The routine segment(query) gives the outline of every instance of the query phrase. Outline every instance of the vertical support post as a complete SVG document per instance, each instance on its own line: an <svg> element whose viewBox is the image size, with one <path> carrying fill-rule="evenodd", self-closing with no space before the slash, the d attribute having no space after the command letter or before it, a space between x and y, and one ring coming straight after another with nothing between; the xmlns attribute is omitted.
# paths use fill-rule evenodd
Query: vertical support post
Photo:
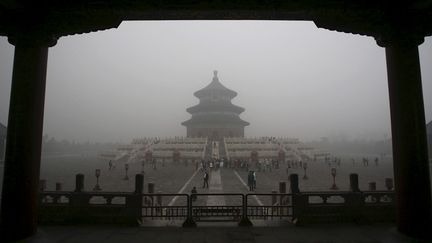
<svg viewBox="0 0 432 243"><path fill-rule="evenodd" d="M376 191L376 182L369 182L369 190L372 191Z"/></svg>
<svg viewBox="0 0 432 243"><path fill-rule="evenodd" d="M39 190L42 192L46 190L46 181L47 180L43 179L39 181Z"/></svg>
<svg viewBox="0 0 432 243"><path fill-rule="evenodd" d="M131 223L133 224L136 222L140 223L142 220L142 213L143 199L142 192L143 194L144 180L144 175L142 174L136 174L135 177L135 189L134 193L127 198L127 206L128 206L131 213Z"/></svg>
<svg viewBox="0 0 432 243"><path fill-rule="evenodd" d="M156 185L152 182L148 183L148 193L150 194L154 194L155 186ZM153 196L149 196L151 203L152 207L154 204L154 198Z"/></svg>
<svg viewBox="0 0 432 243"><path fill-rule="evenodd" d="M247 206L248 198L248 194L244 195L243 193L242 198L242 217L238 225L242 227L248 227L253 226L253 225L249 218L248 219Z"/></svg>
<svg viewBox="0 0 432 243"><path fill-rule="evenodd" d="M43 122L47 65L48 53L48 45L43 45L30 40L18 39L14 42L15 48L10 101L7 138L1 208L1 225L5 238L9 240L18 240L32 235L36 232L37 224L37 213L41 149Z"/></svg>
<svg viewBox="0 0 432 243"><path fill-rule="evenodd" d="M401 40L396 40L389 43L385 46L386 56L391 116L392 139L395 183L397 226L399 231L409 236L422 238L428 236L432 227L431 186L428 164L428 158L425 117L418 46L423 41L423 37L420 42L414 39L412 40L407 36L401 36Z"/></svg>
<svg viewBox="0 0 432 243"><path fill-rule="evenodd" d="M350 191L353 192L360 192L358 178L358 174L354 173L352 173L349 175L350 181Z"/></svg>
<svg viewBox="0 0 432 243"><path fill-rule="evenodd" d="M62 191L62 184L58 182L55 184L55 190L59 192ZM54 196L53 200L56 204L57 203L61 202L61 197L57 196Z"/></svg>
<svg viewBox="0 0 432 243"><path fill-rule="evenodd" d="M77 174L76 177L75 189L74 192L83 192L84 190L84 175L82 174Z"/></svg>
<svg viewBox="0 0 432 243"><path fill-rule="evenodd" d="M291 174L289 178L290 178L290 187L291 193L300 193L298 182L298 174Z"/></svg>
<svg viewBox="0 0 432 243"><path fill-rule="evenodd" d="M142 174L136 174L135 177L135 193L140 194L144 193L143 192L144 182L144 175Z"/></svg>
<svg viewBox="0 0 432 243"><path fill-rule="evenodd" d="M197 226L195 221L193 220L192 207L192 201L190 197L190 195L186 195L187 199L187 217L185 221L183 222L182 227L195 227Z"/></svg>
<svg viewBox="0 0 432 243"><path fill-rule="evenodd" d="M363 197L361 192L359 188L358 178L358 174L352 173L349 175L350 185L350 192L345 198L345 215L349 215L350 219L356 222L360 222L365 219L364 218L362 214L362 211L364 203Z"/></svg>
<svg viewBox="0 0 432 243"><path fill-rule="evenodd" d="M84 175L82 174L76 174L75 179L75 187L74 192L71 196L69 200L70 211L69 215L70 215L69 221L70 220L73 222L78 222L82 221L85 216L86 212L85 213L85 208L89 202L90 197L89 196L84 194Z"/></svg>
<svg viewBox="0 0 432 243"><path fill-rule="evenodd" d="M55 184L55 190L58 191L62 191L62 183L58 182Z"/></svg>
<svg viewBox="0 0 432 243"><path fill-rule="evenodd" d="M279 193L283 194L286 193L286 182L279 182ZM285 205L286 197L281 195L280 198L280 203L281 207L283 205Z"/></svg>
<svg viewBox="0 0 432 243"><path fill-rule="evenodd" d="M291 174L289 178L290 178L290 190L292 194L292 213L293 223L296 225L301 225L304 223L304 219L303 214L308 199L300 193L298 182L298 174Z"/></svg>

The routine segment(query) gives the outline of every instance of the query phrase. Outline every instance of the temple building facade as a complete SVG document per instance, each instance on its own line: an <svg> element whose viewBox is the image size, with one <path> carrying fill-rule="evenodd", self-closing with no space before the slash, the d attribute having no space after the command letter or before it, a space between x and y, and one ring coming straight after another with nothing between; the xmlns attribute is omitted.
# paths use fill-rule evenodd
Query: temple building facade
<svg viewBox="0 0 432 243"><path fill-rule="evenodd" d="M217 71L214 71L214 76L211 83L202 89L195 92L194 96L200 99L199 104L198 104L187 109L187 112L193 116L189 119L181 124L187 127L187 137L207 137L213 140L217 140L223 137L244 137L244 128L250 124L239 117L239 116L245 109L231 103L232 99L237 96L236 92L229 89L222 85L219 80L217 75Z"/></svg>

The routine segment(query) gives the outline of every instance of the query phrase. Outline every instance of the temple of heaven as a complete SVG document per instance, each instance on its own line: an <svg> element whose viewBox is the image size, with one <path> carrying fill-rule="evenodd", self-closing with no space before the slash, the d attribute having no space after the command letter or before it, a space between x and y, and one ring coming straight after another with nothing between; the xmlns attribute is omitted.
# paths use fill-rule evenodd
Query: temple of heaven
<svg viewBox="0 0 432 243"><path fill-rule="evenodd" d="M207 137L212 140L217 140L223 137L244 137L244 127L250 124L242 119L238 116L246 109L232 104L231 100L238 95L236 92L229 89L222 85L219 80L217 75L217 71L214 71L214 76L212 82L202 89L195 92L194 95L200 100L199 104L186 109L193 116L189 119L181 124L187 127L187 137Z"/></svg>

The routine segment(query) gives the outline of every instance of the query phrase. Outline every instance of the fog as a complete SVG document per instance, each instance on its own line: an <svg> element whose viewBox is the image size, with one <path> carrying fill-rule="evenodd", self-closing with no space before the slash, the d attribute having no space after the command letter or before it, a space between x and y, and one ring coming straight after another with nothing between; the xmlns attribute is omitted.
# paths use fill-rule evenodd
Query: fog
<svg viewBox="0 0 432 243"><path fill-rule="evenodd" d="M196 104L199 100L192 94L211 82L214 70L218 70L219 81L239 94L232 102L246 109L240 118L251 123L245 130L246 136L281 136L296 137L306 141L317 140L321 137L378 140L390 137L390 120L385 55L384 49L376 45L374 38L319 29L311 22L236 21L148 21L144 22L123 22L119 28L88 34L62 37L54 47L49 50L44 126L44 134L61 139L98 142L129 142L132 138L152 136L186 136L186 128L179 124L191 117L185 109ZM0 39L0 122L6 125L8 111L12 71L13 47L4 37ZM420 48L426 121L432 120L432 38L427 38Z"/></svg>

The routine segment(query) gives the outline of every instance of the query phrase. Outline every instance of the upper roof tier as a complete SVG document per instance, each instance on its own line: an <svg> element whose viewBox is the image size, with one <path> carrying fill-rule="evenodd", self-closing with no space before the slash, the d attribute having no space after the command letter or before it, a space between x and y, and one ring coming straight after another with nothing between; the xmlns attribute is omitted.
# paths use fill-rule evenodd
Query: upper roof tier
<svg viewBox="0 0 432 243"><path fill-rule="evenodd" d="M220 82L217 76L217 71L214 71L214 76L212 82L208 85L202 89L195 92L194 95L198 98L206 97L214 95L218 95L227 96L231 99L238 95L237 94L236 92L227 88L223 85Z"/></svg>

